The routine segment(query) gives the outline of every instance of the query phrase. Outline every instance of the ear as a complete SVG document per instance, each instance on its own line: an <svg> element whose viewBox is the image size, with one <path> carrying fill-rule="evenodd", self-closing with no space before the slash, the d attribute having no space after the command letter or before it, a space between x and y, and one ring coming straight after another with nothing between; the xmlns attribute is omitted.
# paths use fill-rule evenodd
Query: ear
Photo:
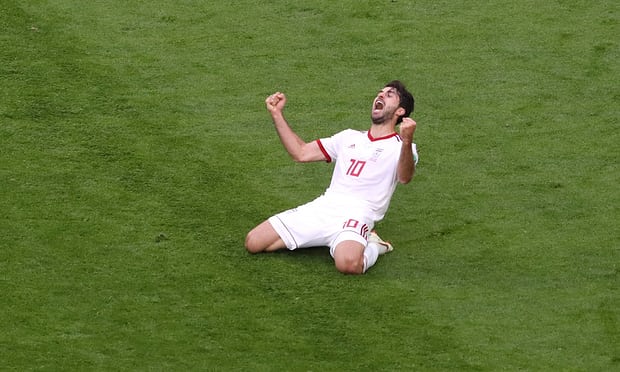
<svg viewBox="0 0 620 372"><path fill-rule="evenodd" d="M398 108L395 112L395 114L399 117L403 116L404 114L405 116L405 112L406 112L404 108L402 107L398 107Z"/></svg>

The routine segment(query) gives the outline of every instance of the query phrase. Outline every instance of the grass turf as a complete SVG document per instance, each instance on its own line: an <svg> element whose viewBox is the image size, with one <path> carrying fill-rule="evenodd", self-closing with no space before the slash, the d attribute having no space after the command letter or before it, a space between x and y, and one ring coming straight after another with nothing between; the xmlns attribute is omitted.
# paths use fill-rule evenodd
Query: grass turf
<svg viewBox="0 0 620 372"><path fill-rule="evenodd" d="M610 370L620 365L619 227L619 47L619 6L613 1L511 2L414 2L243 1L228 3L150 1L90 3L67 1L7 1L0 4L3 52L0 56L0 291L2 297L0 351L4 367L16 370L148 369L273 370ZM332 169L326 164L292 164L281 147L263 107L264 96L278 89L288 93L287 118L302 137L309 140L349 127L365 129L374 92L394 77L407 82L416 97L417 138L421 159L414 183L397 189L389 214L377 228L397 248L362 277L338 275L325 249L251 256L242 249L245 232L269 215L313 198L326 187Z"/></svg>

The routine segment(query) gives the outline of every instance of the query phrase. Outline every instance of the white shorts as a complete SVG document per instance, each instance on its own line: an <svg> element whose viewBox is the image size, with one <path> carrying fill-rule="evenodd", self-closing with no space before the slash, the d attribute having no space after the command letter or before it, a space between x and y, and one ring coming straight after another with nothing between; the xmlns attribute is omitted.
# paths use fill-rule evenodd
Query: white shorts
<svg viewBox="0 0 620 372"><path fill-rule="evenodd" d="M370 213L361 208L355 206L345 205L334 200L329 200L324 195L308 203L272 216L268 220L284 242L289 250L312 247L325 246L329 247L332 255L335 248L341 241L352 240L366 246L368 233L373 229L375 221L370 217Z"/></svg>

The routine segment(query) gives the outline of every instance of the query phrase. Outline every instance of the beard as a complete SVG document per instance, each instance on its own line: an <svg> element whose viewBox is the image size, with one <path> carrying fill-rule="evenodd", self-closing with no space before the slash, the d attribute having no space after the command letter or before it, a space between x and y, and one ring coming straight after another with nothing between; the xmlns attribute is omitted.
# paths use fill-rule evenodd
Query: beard
<svg viewBox="0 0 620 372"><path fill-rule="evenodd" d="M371 113L371 119L373 124L378 125L384 124L389 121L389 119L393 114L393 113L383 110L380 114L376 115L373 113Z"/></svg>
<svg viewBox="0 0 620 372"><path fill-rule="evenodd" d="M372 123L376 125L381 125L385 123L386 121L385 117L381 116L382 117L374 117L374 116L370 119L372 119Z"/></svg>

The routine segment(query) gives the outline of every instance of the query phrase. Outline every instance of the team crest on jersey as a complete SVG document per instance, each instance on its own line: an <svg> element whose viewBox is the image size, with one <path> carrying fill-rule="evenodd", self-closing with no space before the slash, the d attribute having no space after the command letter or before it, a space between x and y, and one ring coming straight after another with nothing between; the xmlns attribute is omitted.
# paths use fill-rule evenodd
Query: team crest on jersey
<svg viewBox="0 0 620 372"><path fill-rule="evenodd" d="M383 149L381 148L376 148L372 156L369 160L375 162L377 161L383 151Z"/></svg>

